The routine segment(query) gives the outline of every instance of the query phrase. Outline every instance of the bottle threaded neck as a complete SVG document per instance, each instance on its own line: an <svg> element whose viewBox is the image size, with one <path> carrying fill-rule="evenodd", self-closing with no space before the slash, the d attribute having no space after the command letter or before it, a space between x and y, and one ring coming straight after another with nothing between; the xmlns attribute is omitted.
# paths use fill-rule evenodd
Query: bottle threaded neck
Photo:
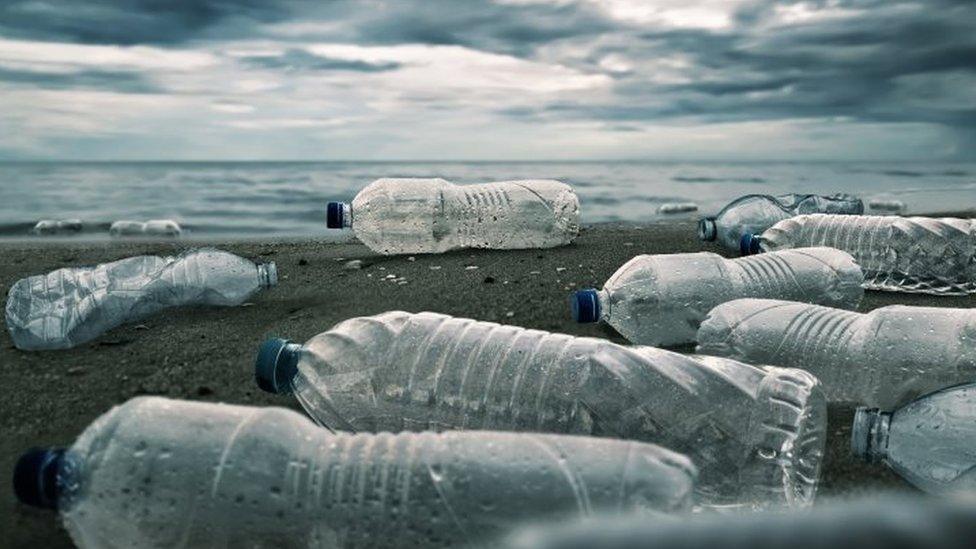
<svg viewBox="0 0 976 549"><path fill-rule="evenodd" d="M276 265L273 261L266 263L257 265L258 277L260 286L264 288L270 288L276 286L278 283L278 277Z"/></svg>
<svg viewBox="0 0 976 549"><path fill-rule="evenodd" d="M856 411L852 426L851 443L851 450L854 455L868 462L879 462L887 456L888 437L891 417L891 413L882 412L876 408L859 407Z"/></svg>
<svg viewBox="0 0 976 549"><path fill-rule="evenodd" d="M258 385L262 390L272 393L279 393L291 392L293 379L298 371L298 362L303 346L285 339L275 338L267 341L260 347L255 364L255 378Z"/></svg>
<svg viewBox="0 0 976 549"><path fill-rule="evenodd" d="M698 236L701 241L709 242L717 240L717 229L714 217L706 217L699 220L698 227Z"/></svg>
<svg viewBox="0 0 976 549"><path fill-rule="evenodd" d="M352 213L350 204L343 202L329 202L327 205L327 217L326 222L327 228L334 229L339 229L350 228L352 224Z"/></svg>
<svg viewBox="0 0 976 549"><path fill-rule="evenodd" d="M34 448L23 454L18 460L14 469L14 491L17 498L21 503L40 508L57 509L60 492L58 481L59 472L65 457L66 450L62 448Z"/></svg>

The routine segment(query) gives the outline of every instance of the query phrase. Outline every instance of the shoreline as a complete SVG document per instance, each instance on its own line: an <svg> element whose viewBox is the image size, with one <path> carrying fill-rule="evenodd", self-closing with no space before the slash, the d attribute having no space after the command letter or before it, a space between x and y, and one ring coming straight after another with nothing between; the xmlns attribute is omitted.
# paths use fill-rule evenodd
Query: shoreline
<svg viewBox="0 0 976 549"><path fill-rule="evenodd" d="M715 245L699 243L694 222L668 220L646 224L606 223L584 226L576 243L561 248L504 251L464 250L437 255L377 256L357 242L337 242L333 239L215 239L124 241L34 240L1 243L0 284L6 292L17 279L67 266L89 265L139 254L174 254L193 247L214 246L259 262L276 261L280 285L253 297L251 307L171 309L134 324L122 326L89 343L66 351L27 352L15 349L5 328L0 347L0 385L5 388L0 414L4 436L0 438L0 477L6 478L0 502L0 545L72 547L55 513L16 505L8 478L18 455L32 446L67 445L98 415L136 395L155 394L175 398L300 409L292 397L262 393L253 380L253 360L259 344L273 335L301 342L347 318L400 309L415 312L424 310L551 331L624 341L606 325L578 325L570 318L568 300L572 290L600 286L619 266L637 254L712 251L730 257ZM847 454L853 405L830 405L828 435L818 502L881 490L914 491L882 465L857 464ZM867 292L859 312L897 303L920 306L976 307L976 296L953 297ZM361 259L362 269L346 269L346 261Z"/></svg>

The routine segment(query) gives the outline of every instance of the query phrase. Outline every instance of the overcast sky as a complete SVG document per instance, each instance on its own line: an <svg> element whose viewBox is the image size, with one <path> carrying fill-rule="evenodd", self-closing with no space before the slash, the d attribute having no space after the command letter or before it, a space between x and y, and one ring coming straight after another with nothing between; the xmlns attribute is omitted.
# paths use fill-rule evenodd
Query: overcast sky
<svg viewBox="0 0 976 549"><path fill-rule="evenodd" d="M896 1L646 0L395 0L271 2L263 0L0 0L0 158L13 159L616 159L839 159L976 160L976 2L971 0Z"/></svg>

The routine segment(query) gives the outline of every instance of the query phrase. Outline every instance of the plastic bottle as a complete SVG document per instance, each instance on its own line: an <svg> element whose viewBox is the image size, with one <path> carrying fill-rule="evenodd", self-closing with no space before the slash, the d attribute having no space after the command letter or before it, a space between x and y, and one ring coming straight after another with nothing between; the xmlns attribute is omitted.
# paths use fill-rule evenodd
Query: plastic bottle
<svg viewBox="0 0 976 549"><path fill-rule="evenodd" d="M32 233L36 235L46 235L69 234L78 233L83 230L83 222L79 219L66 219L58 220L47 219L38 221L32 229Z"/></svg>
<svg viewBox="0 0 976 549"><path fill-rule="evenodd" d="M851 442L852 453L868 462L883 462L908 481L924 491L937 494L953 493L970 494L976 493L976 384L964 384L938 391L922 397L891 412L883 412L875 408L859 407L854 418Z"/></svg>
<svg viewBox="0 0 976 549"><path fill-rule="evenodd" d="M762 367L711 357L691 357L650 347L624 347L602 339L581 338L430 313L389 312L374 316L349 319L300 345L281 339L270 340L261 347L256 364L257 383L267 391L293 394L313 419L329 428L347 431L378 431L469 429L546 432L622 438L656 443L690 456L699 469L699 496L706 505L808 505L814 496L824 441L825 401L815 377L798 370Z"/></svg>
<svg viewBox="0 0 976 549"><path fill-rule="evenodd" d="M6 306L7 327L16 346L23 350L66 349L88 341L123 323L140 319L165 308L183 305L235 306L240 304L261 288L268 288L277 284L277 271L274 263L259 265L229 253L211 248L186 252L176 257L138 256L92 267L62 268L47 274L28 277L17 281L9 291Z"/></svg>
<svg viewBox="0 0 976 549"><path fill-rule="evenodd" d="M976 309L956 309L894 305L876 309L866 314L795 302L759 299L741 299L722 304L712 310L699 329L697 352L726 357L751 363L769 364L806 370L820 379L828 399L888 408L927 392L966 381L976 381Z"/></svg>
<svg viewBox="0 0 976 549"><path fill-rule="evenodd" d="M109 229L110 235L114 237L140 236L145 237L179 237L182 233L182 229L176 221L165 219L160 220L150 220L146 222L130 221L117 221L112 223Z"/></svg>
<svg viewBox="0 0 976 549"><path fill-rule="evenodd" d="M742 235L761 233L778 222L796 215L815 213L848 214L858 215L864 212L863 201L852 195L840 193L829 196L821 196L809 194L786 194L777 196L754 194L742 196L727 205L715 216L702 218L699 222L699 238L703 241L716 241L728 250L747 252L740 247Z"/></svg>
<svg viewBox="0 0 976 549"><path fill-rule="evenodd" d="M785 220L768 229L758 239L751 235L743 235L743 246L752 253L810 246L828 246L844 250L852 255L864 271L866 289L948 295L961 295L976 291L976 225L969 219L881 216L844 216L815 214L800 216Z"/></svg>
<svg viewBox="0 0 976 549"><path fill-rule="evenodd" d="M770 297L826 304L853 309L857 307L863 295L863 274L849 254L830 248L805 248L730 260L712 253L644 255L635 257L621 267L607 280L602 290L588 289L577 291L571 301L573 318L580 323L605 321L631 342L650 345L674 345L694 342L699 324L716 304L742 297Z"/></svg>
<svg viewBox="0 0 976 549"><path fill-rule="evenodd" d="M72 540L83 549L146 547L453 547L499 535L520 522L584 516L597 511L680 511L688 508L696 470L687 458L653 445L634 442L550 435L485 432L470 433L332 434L291 410L181 401L141 396L111 410L89 426L69 449L32 450L19 459L14 472L15 493L24 504L58 509Z"/></svg>
<svg viewBox="0 0 976 549"><path fill-rule="evenodd" d="M382 178L365 187L350 204L335 202L328 203L327 227L332 228L352 228L358 239L374 251L383 254L422 253L438 253L457 248L484 248L501 249L546 248L568 244L577 236L579 229L579 201L572 188L555 180L506 181L473 185L455 185L442 179L414 179Z"/></svg>
<svg viewBox="0 0 976 549"><path fill-rule="evenodd" d="M858 549L970 549L976 534L976 506L970 501L940 501L929 497L888 494L884 497L861 498L849 501L833 501L804 511L723 514L704 513L688 516L663 516L651 521L639 516L621 517L601 517L521 528L500 545L508 549Z"/></svg>

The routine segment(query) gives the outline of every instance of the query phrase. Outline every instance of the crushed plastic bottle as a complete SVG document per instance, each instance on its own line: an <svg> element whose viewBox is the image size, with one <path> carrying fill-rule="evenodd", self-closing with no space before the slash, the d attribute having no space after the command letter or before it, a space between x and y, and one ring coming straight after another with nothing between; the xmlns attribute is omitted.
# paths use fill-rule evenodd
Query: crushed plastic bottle
<svg viewBox="0 0 976 549"><path fill-rule="evenodd" d="M64 349L89 341L122 324L142 318L165 308L184 305L236 306L260 289L277 285L277 271L274 263L259 265L229 253L212 249L202 249L187 252L175 257L138 256L90 267L59 269L45 275L36 275L17 281L8 293L6 308L7 327L16 346L25 350Z"/></svg>
<svg viewBox="0 0 976 549"><path fill-rule="evenodd" d="M170 400L158 397L138 397L110 410L87 428L69 449L30 450L15 465L15 493L24 504L57 509L73 541L83 549L143 547L452 547L493 538L522 522L586 516L596 512L670 512L688 509L696 470L687 458L654 445L625 441L551 435L486 432L468 433L332 434L290 410Z"/></svg>
<svg viewBox="0 0 976 549"><path fill-rule="evenodd" d="M970 549L976 536L976 505L971 501L942 501L928 497L887 494L883 497L858 498L850 501L834 501L803 511L748 513L702 513L685 516L660 516L651 521L642 516L607 516L519 528L502 543L493 546L509 549L869 549Z"/></svg>
<svg viewBox="0 0 976 549"><path fill-rule="evenodd" d="M45 235L71 234L81 232L83 228L83 222L79 219L71 219L57 220L48 219L38 221L33 228L31 232L36 235Z"/></svg>
<svg viewBox="0 0 976 549"><path fill-rule="evenodd" d="M813 214L787 219L766 230L759 238L749 234L743 236L743 247L753 253L811 246L830 246L850 253L863 269L866 289L942 295L962 295L976 291L976 225L970 219L881 216L850 216Z"/></svg>
<svg viewBox="0 0 976 549"><path fill-rule="evenodd" d="M796 215L815 213L848 214L858 215L863 213L864 205L860 199L852 195L841 193L829 196L821 196L810 194L785 194L776 196L756 194L742 196L727 205L715 216L702 218L699 222L698 233L701 241L716 241L726 249L746 253L741 247L743 235L761 233L778 222Z"/></svg>
<svg viewBox="0 0 976 549"><path fill-rule="evenodd" d="M546 432L621 438L657 443L689 456L700 470L698 489L702 503L709 505L808 505L814 497L825 435L825 401L816 378L799 370L755 366L716 357L691 357L650 347L625 347L602 339L581 338L430 313L413 314L400 311L350 319L300 345L279 338L262 344L256 363L257 384L267 391L293 394L313 419L331 429L359 432L477 429Z"/></svg>
<svg viewBox="0 0 976 549"><path fill-rule="evenodd" d="M438 253L458 248L483 248L502 249L547 248L569 244L579 233L579 201L572 188L555 180L504 181L474 185L455 185L442 179L414 179L382 178L364 188L350 204L335 202L328 203L327 227L332 228L352 228L358 239L374 251L381 254Z"/></svg>
<svg viewBox="0 0 976 549"><path fill-rule="evenodd" d="M976 381L976 309L955 309L896 305L879 308L865 314L809 304L763 299L741 299L722 304L711 311L698 331L698 352L756 363L803 369L815 375L821 382L828 399L888 408L934 390L967 381Z"/></svg>
<svg viewBox="0 0 976 549"><path fill-rule="evenodd" d="M175 220L150 220L146 222L130 221L117 221L111 224L109 231L110 235L114 237L132 237L136 236L145 237L179 237L183 232L181 226Z"/></svg>
<svg viewBox="0 0 976 549"><path fill-rule="evenodd" d="M969 383L941 390L922 397L891 412L883 412L876 408L858 407L853 423L851 446L853 454L869 462L883 462L905 479L922 490L936 494L959 493L971 495L976 492L976 384Z"/></svg>
<svg viewBox="0 0 976 549"><path fill-rule="evenodd" d="M720 303L742 297L770 297L819 303L853 309L857 307L863 295L863 275L851 256L832 248L805 248L730 260L712 253L644 255L635 257L621 267L607 280L602 290L588 289L577 291L571 300L572 315L580 323L605 321L631 342L648 345L667 346L694 342L698 326L712 308Z"/></svg>

